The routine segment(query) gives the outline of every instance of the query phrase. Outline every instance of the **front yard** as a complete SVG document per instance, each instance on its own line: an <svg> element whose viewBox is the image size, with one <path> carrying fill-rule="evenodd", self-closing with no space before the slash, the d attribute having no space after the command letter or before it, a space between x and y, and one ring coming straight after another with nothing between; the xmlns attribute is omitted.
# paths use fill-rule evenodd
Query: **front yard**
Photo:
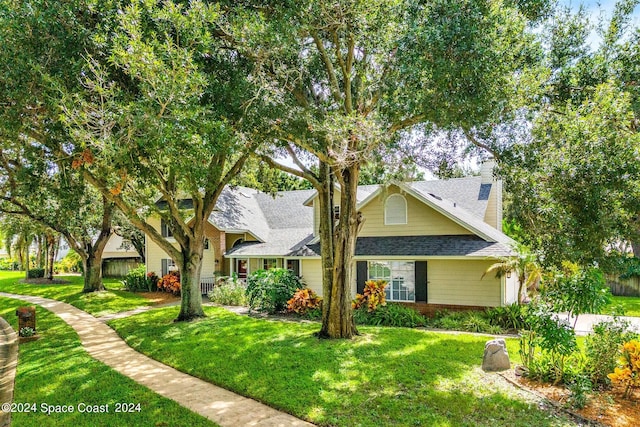
<svg viewBox="0 0 640 427"><path fill-rule="evenodd" d="M140 295L122 290L122 284L116 279L104 279L103 282L108 291L89 293L82 293L83 278L79 276L56 276L56 279L71 282L67 284L32 284L20 283L24 276L24 272L18 272L0 271L0 292L38 296L63 301L99 317L108 314L131 310L143 306L153 305L154 302Z"/></svg>
<svg viewBox="0 0 640 427"><path fill-rule="evenodd" d="M173 323L178 308L169 307L108 323L134 348L154 358L188 373L318 424L339 426L424 425L474 426L479 425L542 426L573 425L567 418L538 408L536 404L505 382L497 375L486 375L479 369L486 337L464 334L454 335L399 328L359 327L362 335L352 341L318 340L313 334L319 329L317 324L263 320L237 315L216 307L206 307L207 319L189 323ZM512 359L517 353L517 340L509 340L508 345Z"/></svg>
<svg viewBox="0 0 640 427"><path fill-rule="evenodd" d="M13 425L22 427L61 426L171 426L175 427L190 426L215 426L210 421L155 393L92 358L83 348L75 331L57 316L37 306L37 328L41 336L39 340L20 344L14 399L15 404L30 404L31 412L17 412L12 414ZM22 301L0 297L0 316L4 318L16 329L17 325L16 308L28 304ZM133 413L117 412L116 405L124 403L140 403L139 412L135 406ZM53 413L47 416L44 411L50 409L61 409L73 405L74 413ZM95 405L109 411L100 413L79 413Z"/></svg>

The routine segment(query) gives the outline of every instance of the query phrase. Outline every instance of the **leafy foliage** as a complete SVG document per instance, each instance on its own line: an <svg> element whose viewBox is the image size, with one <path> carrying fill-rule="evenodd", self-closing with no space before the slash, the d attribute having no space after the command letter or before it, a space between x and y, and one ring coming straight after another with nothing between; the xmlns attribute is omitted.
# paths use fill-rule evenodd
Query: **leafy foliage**
<svg viewBox="0 0 640 427"><path fill-rule="evenodd" d="M636 388L640 387L640 341L636 340L632 340L623 344L621 350L621 356L618 361L618 367L615 368L613 373L608 374L608 378L616 385L621 385L625 387L625 396L628 396L632 388Z"/></svg>
<svg viewBox="0 0 640 427"><path fill-rule="evenodd" d="M371 312L376 310L380 306L386 306L386 299L385 288L388 283L383 280L369 280L365 282L363 294L356 294L356 298L353 300L351 306L355 311L364 305L366 305L368 311Z"/></svg>
<svg viewBox="0 0 640 427"><path fill-rule="evenodd" d="M523 329L527 329L529 325L527 312L528 308L526 305L518 304L512 304L507 306L490 308L486 310L486 316L491 324L507 330L512 330L519 331Z"/></svg>
<svg viewBox="0 0 640 427"><path fill-rule="evenodd" d="M43 278L45 274L45 272L44 268L30 268L28 272L28 278Z"/></svg>
<svg viewBox="0 0 640 427"><path fill-rule="evenodd" d="M244 306L246 303L246 287L241 282L234 278L230 278L217 285L216 285L208 295L210 301L216 303L223 305L236 306Z"/></svg>
<svg viewBox="0 0 640 427"><path fill-rule="evenodd" d="M368 310L367 306L363 305L354 311L354 318L357 324L380 326L405 327L411 328L425 326L426 320L422 315L412 308L399 304L391 303L378 307L372 311Z"/></svg>
<svg viewBox="0 0 640 427"><path fill-rule="evenodd" d="M612 372L616 366L616 361L619 355L619 350L624 343L638 337L636 334L629 331L629 323L616 317L613 321L607 321L601 322L593 327L593 331L590 335L586 337L585 345L586 365L586 372L594 385L607 385L610 380L607 375Z"/></svg>
<svg viewBox="0 0 640 427"><path fill-rule="evenodd" d="M586 313L597 314L610 302L610 292L607 286L602 273L598 268L592 267L582 268L574 264L564 262L562 271L554 270L546 279L542 288L542 298L551 304L551 308L556 312L568 312L568 318Z"/></svg>
<svg viewBox="0 0 640 427"><path fill-rule="evenodd" d="M486 312L466 311L448 312L450 311L442 311L437 313L433 318L428 320L427 324L431 327L442 329L496 334L503 331L503 327L493 324L490 317Z"/></svg>
<svg viewBox="0 0 640 427"><path fill-rule="evenodd" d="M82 264L82 260L80 256L74 251L70 250L63 259L56 263L54 267L57 272L81 272L83 268Z"/></svg>
<svg viewBox="0 0 640 427"><path fill-rule="evenodd" d="M152 272L146 275L146 269L145 265L141 265L133 269L129 270L123 282L125 288L130 291L157 291L158 277Z"/></svg>
<svg viewBox="0 0 640 427"><path fill-rule="evenodd" d="M179 272L172 271L167 274L160 279L157 283L157 290L162 291L176 295L180 295L181 291L180 275Z"/></svg>
<svg viewBox="0 0 640 427"><path fill-rule="evenodd" d="M309 311L321 309L322 303L322 298L317 295L314 291L308 288L297 289L292 298L287 301L287 310L290 312L294 312L301 315L306 315Z"/></svg>
<svg viewBox="0 0 640 427"><path fill-rule="evenodd" d="M286 309L287 305L287 301L291 299L297 290L304 287L299 278L291 271L283 268L275 268L267 270L259 270L251 274L247 279L247 285L246 294L250 309L256 309L270 313L280 312Z"/></svg>

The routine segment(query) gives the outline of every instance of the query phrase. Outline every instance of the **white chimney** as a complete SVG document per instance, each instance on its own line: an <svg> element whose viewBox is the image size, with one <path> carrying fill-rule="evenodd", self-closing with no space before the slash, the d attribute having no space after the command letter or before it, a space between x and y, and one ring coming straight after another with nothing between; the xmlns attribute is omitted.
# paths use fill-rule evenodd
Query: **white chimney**
<svg viewBox="0 0 640 427"><path fill-rule="evenodd" d="M496 164L495 159L491 158L482 162L480 170L481 180L482 185L491 184L491 189L488 200L487 207L484 218L484 221L500 231L502 231L502 208L502 180L494 178L494 171Z"/></svg>

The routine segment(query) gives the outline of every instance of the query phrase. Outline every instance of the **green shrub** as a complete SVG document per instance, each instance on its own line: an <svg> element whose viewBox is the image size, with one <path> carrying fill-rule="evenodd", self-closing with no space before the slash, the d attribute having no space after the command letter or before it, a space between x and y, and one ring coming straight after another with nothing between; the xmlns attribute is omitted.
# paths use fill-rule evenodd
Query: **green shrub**
<svg viewBox="0 0 640 427"><path fill-rule="evenodd" d="M210 301L221 305L238 306L242 306L246 305L246 287L235 278L230 278L215 287L208 295Z"/></svg>
<svg viewBox="0 0 640 427"><path fill-rule="evenodd" d="M567 386L570 392L569 403L575 408L579 409L583 409L586 405L588 401L588 393L592 392L593 385L588 375L582 374L578 374Z"/></svg>
<svg viewBox="0 0 640 427"><path fill-rule="evenodd" d="M516 304L512 304L512 305L501 307L490 308L486 310L486 315L489 321L492 325L497 326L505 330L512 330L517 331L529 328L527 320L526 321L528 308L526 305Z"/></svg>
<svg viewBox="0 0 640 427"><path fill-rule="evenodd" d="M80 256L74 250L70 250L64 258L58 262L54 263L54 270L57 272L65 272L63 273L73 272L71 273L81 272L83 268L82 265L82 260Z"/></svg>
<svg viewBox="0 0 640 427"><path fill-rule="evenodd" d="M246 294L250 309L256 309L270 313L282 312L287 306L287 301L292 298L298 288L304 288L304 284L289 270L281 268L275 268L267 270L259 270L252 274L247 279L247 285Z"/></svg>
<svg viewBox="0 0 640 427"><path fill-rule="evenodd" d="M147 274L145 265L141 265L131 270L130 269L122 282L126 290L137 292L142 291L156 291L158 279L154 272Z"/></svg>
<svg viewBox="0 0 640 427"><path fill-rule="evenodd" d="M28 271L28 278L30 279L39 278L43 278L45 273L45 270L42 268L33 268Z"/></svg>
<svg viewBox="0 0 640 427"><path fill-rule="evenodd" d="M502 329L498 326L492 325L489 320L485 312L472 311L450 312L445 311L443 312L438 312L435 317L428 322L428 326L441 329L462 331L495 334L501 333Z"/></svg>
<svg viewBox="0 0 640 427"><path fill-rule="evenodd" d="M354 320L359 324L379 326L410 327L418 327L426 325L426 319L419 313L415 310L400 304L390 303L384 306L379 306L373 311L368 311L368 305L363 305L354 311Z"/></svg>
<svg viewBox="0 0 640 427"><path fill-rule="evenodd" d="M15 261L9 258L1 258L0 261L0 270L9 270L13 271L18 269L18 263Z"/></svg>
<svg viewBox="0 0 640 427"><path fill-rule="evenodd" d="M613 372L620 354L619 350L624 343L638 337L637 334L629 331L629 323L614 317L614 321L606 321L599 323L593 327L593 332L586 337L585 344L586 366L586 372L589 376L591 382L595 385L606 385L610 384L610 379L606 376L610 373Z"/></svg>

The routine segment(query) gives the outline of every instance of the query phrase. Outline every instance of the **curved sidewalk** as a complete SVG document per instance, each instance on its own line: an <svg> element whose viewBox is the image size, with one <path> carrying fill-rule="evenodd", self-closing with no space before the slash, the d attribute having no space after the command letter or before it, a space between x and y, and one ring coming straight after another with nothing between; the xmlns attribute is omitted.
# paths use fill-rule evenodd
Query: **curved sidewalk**
<svg viewBox="0 0 640 427"><path fill-rule="evenodd" d="M162 364L132 349L109 327L93 316L68 304L45 298L0 292L0 296L22 300L41 306L55 314L76 330L85 349L91 356L157 393L168 398L224 427L247 426L313 426L313 425L251 399L236 394Z"/></svg>

